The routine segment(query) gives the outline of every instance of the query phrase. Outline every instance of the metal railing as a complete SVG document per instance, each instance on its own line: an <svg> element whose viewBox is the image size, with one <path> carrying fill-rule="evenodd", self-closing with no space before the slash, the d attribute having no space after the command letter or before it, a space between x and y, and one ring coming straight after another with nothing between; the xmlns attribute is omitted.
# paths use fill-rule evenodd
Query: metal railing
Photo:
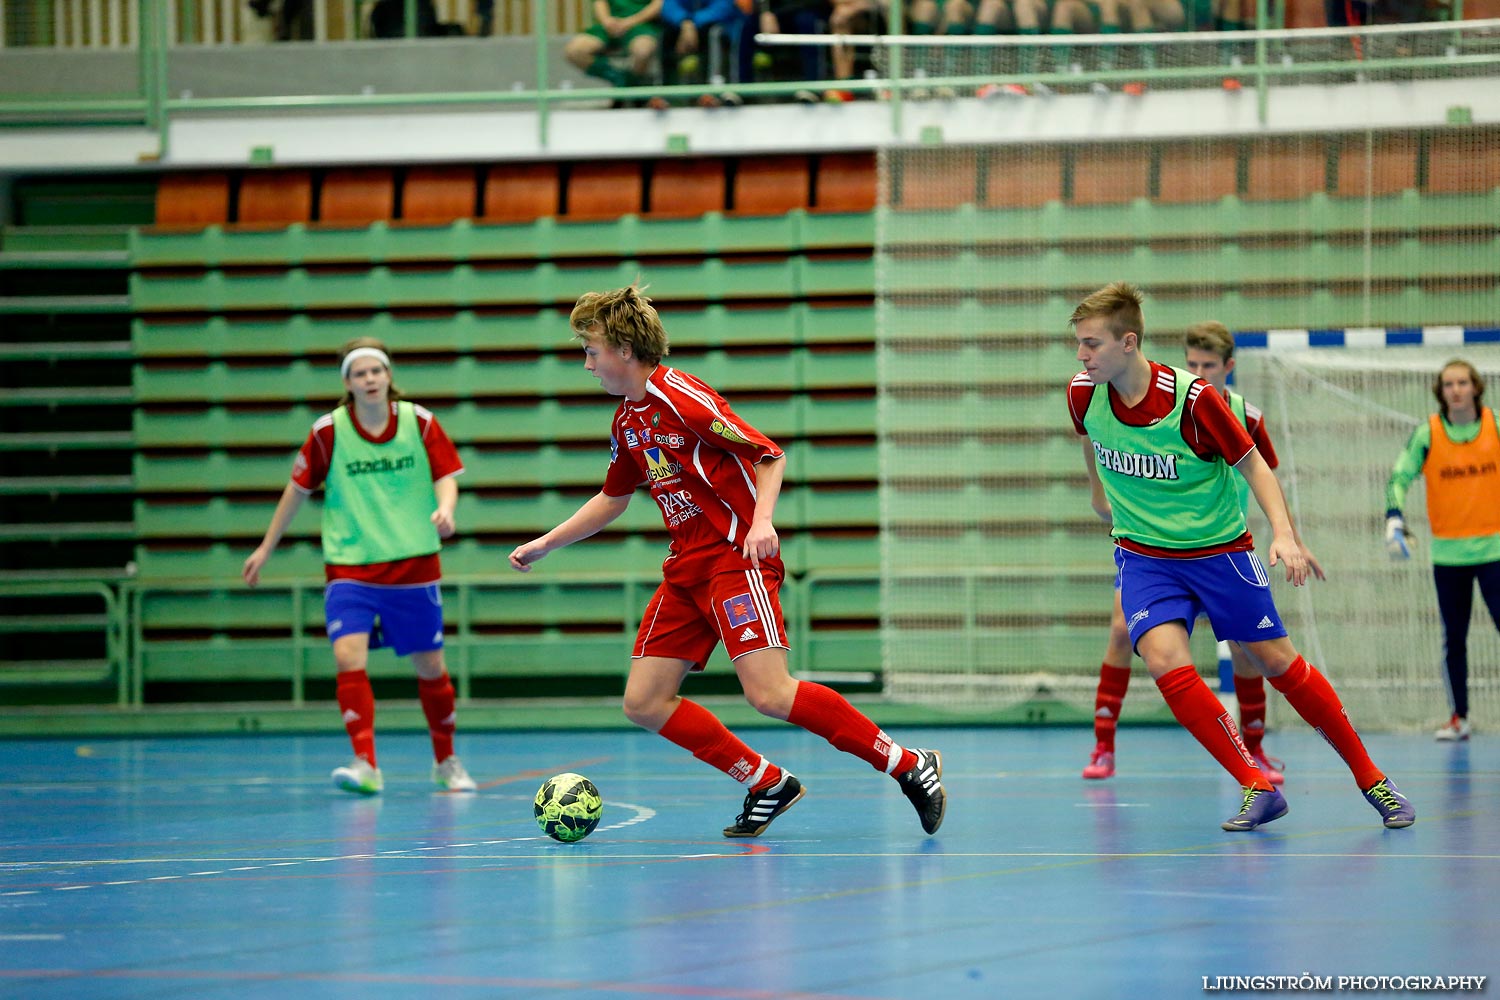
<svg viewBox="0 0 1500 1000"><path fill-rule="evenodd" d="M282 29L300 40L322 42L356 40L369 35L368 15L376 0L310 0L294 3L283 0L165 0L168 44L252 44L274 42ZM139 44L142 0L0 0L0 46L31 46L61 49L131 49ZM532 34L535 17L533 0L431 0L438 21L462 27L466 34L512 36ZM581 30L591 22L591 6L588 0L554 0L552 19L556 30L569 33ZM389 0L399 6L409 35L416 36L420 20L418 0Z"/></svg>
<svg viewBox="0 0 1500 1000"><path fill-rule="evenodd" d="M1342 28L1182 33L1049 36L759 35L761 45L856 45L876 50L878 71L855 81L778 81L733 84L734 91L743 98L785 99L800 90L836 87L885 97L893 136L901 134L902 116L914 94L932 87L972 88L983 83L1024 83L1043 90L1114 85L1128 79L1168 88L1213 87L1226 74L1226 62L1210 54L1215 47L1234 46L1238 52L1233 70L1256 95L1262 123L1271 86L1307 81L1412 74L1433 78L1492 73L1500 63L1496 20ZM169 86L171 60L187 50L177 0L133 0L138 71L132 92L95 96L40 96L19 91L0 101L0 123L39 126L96 122L144 124L159 134L159 159L170 162L169 121L185 115L421 108L523 109L532 112L539 147L548 148L549 118L559 110L655 95L683 103L725 91L724 81L640 88L570 85L581 77L554 54L554 44L576 26L560 19L555 0L525 0L527 39L467 39L465 46L507 45L535 60L534 74L512 80L509 89L478 89L462 92L402 92L308 93L273 96L200 96ZM1128 70L1076 63L1044 72L1008 72L961 75L923 71L919 56L957 47L1040 51L1065 45L1081 52L1099 49L1196 53ZM108 38L118 21L122 40L130 36L124 19L91 12L85 18L70 12L73 22L98 25ZM310 68L328 64L328 54L316 43L299 46ZM1257 25L1274 25L1279 12L1272 0L1258 0ZM891 23L901 23L903 0L891 0ZM422 47L428 39L394 43ZM59 9L73 0L56 0Z"/></svg>
<svg viewBox="0 0 1500 1000"><path fill-rule="evenodd" d="M50 604L67 603L63 613L7 610L0 614L0 636L28 633L43 635L61 633L96 634L105 653L102 661L60 659L56 660L0 659L0 683L22 683L43 688L51 683L76 683L81 677L113 679L118 707L140 704L134 700L128 653L127 603L120 584L107 581L42 580L0 583L0 602L45 600ZM96 601L103 611L95 611Z"/></svg>
<svg viewBox="0 0 1500 1000"><path fill-rule="evenodd" d="M91 671L113 683L119 709L139 709L145 705L151 637L146 604L153 598L174 595L203 595L235 588L236 584L204 579L144 580L0 582L0 599L75 598L82 604L65 615L0 615L0 632L43 632L60 628L98 632L105 652L104 662ZM488 641L476 610L476 597L484 592L533 589L540 584L559 589L621 587L618 656L622 671L639 624L640 613L660 579L653 572L630 575L573 573L555 574L544 580L518 576L446 578L442 585L446 595L447 657L459 702L470 702L475 678L486 675L477 660L486 649L504 646L504 638ZM286 700L295 707L305 705L309 673L327 673L332 662L325 634L306 625L321 607L324 585L321 581L265 580L256 589L291 598L284 632L277 637L287 642L290 653L285 668ZM876 570L822 570L784 581L782 589L784 611L798 650L793 657L801 675L817 668L801 650L812 636L814 600L820 587L879 581ZM0 660L0 682L15 681L20 674L35 688L48 685L47 666L31 666L24 660ZM201 684L213 683L212 644L205 638ZM77 679L58 672L56 681L74 683ZM879 673L879 663L868 665L872 677ZM95 613L93 601L102 603L102 614Z"/></svg>

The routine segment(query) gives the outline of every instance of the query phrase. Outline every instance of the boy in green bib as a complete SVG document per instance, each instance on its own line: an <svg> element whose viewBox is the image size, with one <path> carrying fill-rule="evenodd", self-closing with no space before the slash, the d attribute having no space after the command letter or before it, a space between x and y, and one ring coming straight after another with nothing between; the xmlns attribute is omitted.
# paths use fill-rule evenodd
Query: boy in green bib
<svg viewBox="0 0 1500 1000"><path fill-rule="evenodd" d="M1233 335L1223 324L1210 320L1190 327L1184 341L1185 370L1205 380L1224 397L1237 421L1244 426L1268 467L1275 471L1279 462L1261 411L1228 386L1227 379L1235 367ZM1108 640L1096 696L1094 725L1096 745L1082 774L1085 779L1106 779L1115 773L1115 736L1119 713L1130 679L1132 650L1119 595L1116 590ZM1266 698L1264 679L1240 644L1230 643L1235 692L1240 707L1239 730L1247 749L1271 783L1280 785L1284 780L1282 762L1266 755L1261 744L1265 730ZM1243 477L1234 478L1241 514L1248 514L1251 493ZM1324 579L1324 570L1304 544L1302 550L1315 577Z"/></svg>
<svg viewBox="0 0 1500 1000"><path fill-rule="evenodd" d="M1225 831L1247 831L1284 816L1289 805L1246 749L1233 720L1195 670L1188 642L1197 616L1206 614L1218 639L1244 644L1256 665L1295 710L1329 742L1348 765L1359 788L1389 829L1411 826L1416 815L1410 803L1371 760L1332 686L1292 645L1272 599L1266 567L1255 554L1239 499L1236 473L1243 477L1268 519L1273 536L1266 550L1270 565L1284 564L1287 580L1300 587L1311 568L1296 536L1275 476L1222 395L1191 373L1148 361L1143 352L1142 295L1128 283L1115 282L1088 296L1070 316L1084 370L1073 377L1068 390L1069 413L1084 449L1094 511L1111 527L1116 543L1117 585L1133 649L1141 656L1176 718L1243 788L1241 811L1221 824Z"/></svg>

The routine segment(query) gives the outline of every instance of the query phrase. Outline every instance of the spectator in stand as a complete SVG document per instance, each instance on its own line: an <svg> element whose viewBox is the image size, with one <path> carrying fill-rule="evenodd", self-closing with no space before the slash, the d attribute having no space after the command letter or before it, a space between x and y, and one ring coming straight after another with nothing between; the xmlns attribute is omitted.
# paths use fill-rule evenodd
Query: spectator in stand
<svg viewBox="0 0 1500 1000"><path fill-rule="evenodd" d="M878 0L831 0L828 30L833 35L877 34L883 32L884 22L882 9ZM833 78L838 81L852 80L856 76L858 57L857 49L848 45L835 45L831 51ZM852 91L835 87L824 92L824 100L836 103L852 101L855 95Z"/></svg>
<svg viewBox="0 0 1500 1000"><path fill-rule="evenodd" d="M723 31L736 66L734 78L745 82L752 78L753 22L734 0L663 0L661 11L663 26L664 55L663 60L666 79L670 83L696 82L701 79L703 59L711 34L716 27ZM730 90L717 95L705 94L698 98L698 105L710 107L726 104L737 105L744 102ZM668 105L661 97L649 101L650 106L659 110Z"/></svg>
<svg viewBox="0 0 1500 1000"><path fill-rule="evenodd" d="M595 23L571 38L563 50L568 61L588 75L604 80L616 87L638 86L651 80L653 62L660 48L661 28L658 20L664 0L592 0ZM626 68L616 66L611 57L622 52L629 56Z"/></svg>
<svg viewBox="0 0 1500 1000"><path fill-rule="evenodd" d="M740 8L748 14L755 13L758 6L758 29L763 34L822 34L829 22L832 6L828 0L738 0ZM816 45L796 46L796 57L799 63L797 79L811 81L822 79L826 74L823 68L821 51ZM795 99L803 103L815 103L819 97L810 90L796 92ZM763 54L768 57L767 65L778 78L787 71L783 68L779 74L775 72L775 50ZM762 53L757 53L755 63L759 66Z"/></svg>
<svg viewBox="0 0 1500 1000"><path fill-rule="evenodd" d="M908 21L912 35L960 36L970 34L975 20L975 6L967 0L912 0L908 8ZM917 59L926 62L925 67L920 61L915 69L917 73L927 72L938 77L949 77L959 74L961 65L968 70L972 64L970 60L961 60L958 47L940 47L936 59L923 60L920 54ZM948 85L939 85L936 95L947 99L955 95ZM929 96L925 88L917 88L908 92L908 96L919 100Z"/></svg>
<svg viewBox="0 0 1500 1000"><path fill-rule="evenodd" d="M1046 23L1048 10L1046 0L981 0L976 13L973 30L976 35L1016 34L1031 37L1041 34ZM986 59L992 71L1002 75L1013 73L1027 75L1035 73L1037 48L1031 46L1000 50L1000 60ZM994 83L982 85L975 95L982 98L998 96L1026 96L1031 92L1028 84L1014 82L1003 85ZM1074 5L1081 9L1081 4L1073 0Z"/></svg>

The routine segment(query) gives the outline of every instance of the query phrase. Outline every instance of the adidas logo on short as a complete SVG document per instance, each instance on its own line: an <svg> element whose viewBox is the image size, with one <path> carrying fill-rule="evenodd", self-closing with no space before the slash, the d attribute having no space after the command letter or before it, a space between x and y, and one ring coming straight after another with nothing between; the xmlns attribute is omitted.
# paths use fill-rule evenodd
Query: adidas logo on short
<svg viewBox="0 0 1500 1000"><path fill-rule="evenodd" d="M1260 621L1257 626L1257 629L1262 629L1275 628L1274 624L1267 614Z"/></svg>
<svg viewBox="0 0 1500 1000"><path fill-rule="evenodd" d="M360 714L355 710L351 708L345 710L342 714L342 719L346 724L359 721L361 718Z"/></svg>
<svg viewBox="0 0 1500 1000"><path fill-rule="evenodd" d="M748 641L760 638L753 628L747 626L739 637L739 641Z"/></svg>

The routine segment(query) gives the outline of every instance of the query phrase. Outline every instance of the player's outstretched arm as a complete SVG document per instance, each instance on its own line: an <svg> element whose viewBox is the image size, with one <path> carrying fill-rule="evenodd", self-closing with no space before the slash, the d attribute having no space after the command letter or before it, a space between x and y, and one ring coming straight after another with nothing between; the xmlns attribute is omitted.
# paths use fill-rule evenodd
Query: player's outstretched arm
<svg viewBox="0 0 1500 1000"><path fill-rule="evenodd" d="M1085 464L1089 478L1091 507L1099 518L1107 525L1112 525L1112 510L1097 472L1096 457L1091 440L1087 436L1079 435L1085 458Z"/></svg>
<svg viewBox="0 0 1500 1000"><path fill-rule="evenodd" d="M289 482L280 498L262 542L246 560L242 568L242 578L252 588L258 584L260 571L300 509L306 496L294 483Z"/></svg>
<svg viewBox="0 0 1500 1000"><path fill-rule="evenodd" d="M1267 550L1267 562L1271 567L1284 562L1286 577L1295 586L1302 586L1307 580L1309 565L1305 553L1297 538L1280 486L1273 473L1257 449L1252 449L1235 467L1245 478L1269 522L1274 536Z"/></svg>
<svg viewBox="0 0 1500 1000"><path fill-rule="evenodd" d="M511 567L520 572L528 572L532 564L543 558L552 551L593 535L618 518L630 504L631 494L614 498L601 492L588 500L569 518L542 536L522 544L512 551L508 557Z"/></svg>

